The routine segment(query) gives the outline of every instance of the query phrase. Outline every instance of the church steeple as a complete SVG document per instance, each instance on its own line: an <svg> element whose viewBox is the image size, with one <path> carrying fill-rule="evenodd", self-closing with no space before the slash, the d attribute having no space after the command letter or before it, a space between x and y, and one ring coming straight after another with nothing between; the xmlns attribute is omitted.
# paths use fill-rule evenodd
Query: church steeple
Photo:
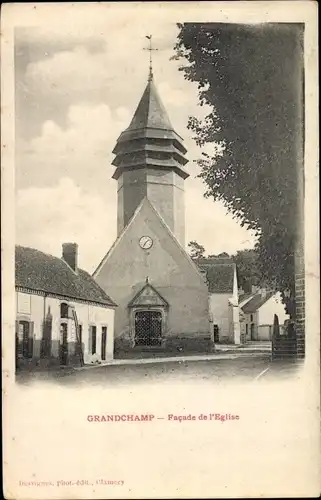
<svg viewBox="0 0 321 500"><path fill-rule="evenodd" d="M126 226L142 199L146 196L183 244L185 231L184 216L184 202L183 197L184 181L189 175L183 167L188 161L185 157L186 149L183 144L183 140L174 130L164 106L158 94L151 69L147 84L128 128L122 132L113 151L115 157L112 163L116 168L113 177L119 182L118 195L118 233Z"/></svg>
<svg viewBox="0 0 321 500"><path fill-rule="evenodd" d="M123 169L132 168L142 168L148 165L156 167L173 168L184 179L190 176L183 167L188 161L184 156L187 151L183 144L183 139L174 131L165 108L159 96L152 76L148 81L147 85L128 128L121 134L113 151L116 156L112 163L116 168L113 178L117 179Z"/></svg>
<svg viewBox="0 0 321 500"><path fill-rule="evenodd" d="M153 76L149 74L148 82L144 92L132 119L132 120L127 130L136 130L142 128L156 128L166 130L174 130L171 124L165 108L162 103L153 80Z"/></svg>

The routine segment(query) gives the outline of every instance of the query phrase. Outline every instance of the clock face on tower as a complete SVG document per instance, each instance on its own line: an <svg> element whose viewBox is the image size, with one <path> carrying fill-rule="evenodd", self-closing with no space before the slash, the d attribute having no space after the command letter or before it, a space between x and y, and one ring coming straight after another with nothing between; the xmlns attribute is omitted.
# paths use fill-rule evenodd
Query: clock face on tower
<svg viewBox="0 0 321 500"><path fill-rule="evenodd" d="M153 241L151 237L147 236L142 236L139 241L139 244L142 249L147 250L151 248L153 244Z"/></svg>

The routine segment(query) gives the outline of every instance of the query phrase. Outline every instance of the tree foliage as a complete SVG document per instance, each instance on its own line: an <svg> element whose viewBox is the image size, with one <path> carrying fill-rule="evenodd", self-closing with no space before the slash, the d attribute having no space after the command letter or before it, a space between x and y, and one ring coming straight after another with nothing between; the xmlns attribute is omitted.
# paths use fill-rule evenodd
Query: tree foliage
<svg viewBox="0 0 321 500"><path fill-rule="evenodd" d="M242 225L252 229L259 239L255 249L258 256L260 278L282 292L288 289L294 294L294 262L295 232L297 212L296 193L296 166L302 154L302 108L303 71L302 58L302 26L298 24L233 25L229 24L197 24L187 23L181 25L176 48L177 57L181 59L185 78L198 84L199 104L209 106L209 112L203 121L190 117L188 127L194 132L196 142L199 146L212 145L213 154L202 152L199 159L200 175L206 185L205 196L220 200Z"/></svg>
<svg viewBox="0 0 321 500"><path fill-rule="evenodd" d="M205 257L205 249L202 245L197 242L193 240L194 241L190 241L188 244L189 253L192 259L197 259Z"/></svg>
<svg viewBox="0 0 321 500"><path fill-rule="evenodd" d="M233 258L234 262L236 263L238 280L238 285L246 292L251 292L253 286L264 286L265 284L262 278L258 261L258 256L255 250L251 249L241 250L237 251Z"/></svg>
<svg viewBox="0 0 321 500"><path fill-rule="evenodd" d="M224 252L221 253L216 255L212 254L209 254L208 257L209 258L215 257L220 258L228 258L231 256L228 253Z"/></svg>

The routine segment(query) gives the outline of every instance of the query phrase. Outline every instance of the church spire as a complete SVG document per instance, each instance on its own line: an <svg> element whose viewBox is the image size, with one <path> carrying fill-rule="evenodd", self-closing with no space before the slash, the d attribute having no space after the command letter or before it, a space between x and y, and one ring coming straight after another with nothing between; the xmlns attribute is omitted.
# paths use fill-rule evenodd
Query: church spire
<svg viewBox="0 0 321 500"><path fill-rule="evenodd" d="M116 167L112 177L118 181L118 235L126 225L145 196L168 225L182 244L184 244L185 231L184 212L184 181L189 175L184 166L188 161L185 155L187 151L180 136L174 130L164 106L161 101L154 82L151 51L155 49L151 46L151 34L148 38L150 55L149 72L147 84L129 125L120 135L113 150L114 158L111 164Z"/></svg>
<svg viewBox="0 0 321 500"><path fill-rule="evenodd" d="M147 85L127 130L130 131L149 128L153 128L163 130L173 130L173 128L165 108L159 96L152 76L150 74Z"/></svg>
<svg viewBox="0 0 321 500"><path fill-rule="evenodd" d="M184 179L189 176L183 166L189 161L184 157L187 151L183 143L183 139L175 132L169 118L165 108L159 96L155 85L153 79L149 80L131 121L127 129L123 131L118 139L113 152L116 155L112 163L117 168L112 178L117 179L123 170L133 169L148 167L161 168L174 170Z"/></svg>
<svg viewBox="0 0 321 500"><path fill-rule="evenodd" d="M148 167L171 169L177 172L184 179L190 175L185 171L184 166L188 161L185 157L187 151L183 143L183 139L175 132L169 118L166 110L159 96L154 82L151 68L147 84L145 89L129 125L121 134L113 151L116 156L112 163L117 168L112 178L117 179L123 170L133 169Z"/></svg>

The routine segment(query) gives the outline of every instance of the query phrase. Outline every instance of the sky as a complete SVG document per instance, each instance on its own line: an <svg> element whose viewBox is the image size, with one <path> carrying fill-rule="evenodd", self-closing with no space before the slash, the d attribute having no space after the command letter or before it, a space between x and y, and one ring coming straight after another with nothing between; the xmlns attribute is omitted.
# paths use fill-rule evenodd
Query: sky
<svg viewBox="0 0 321 500"><path fill-rule="evenodd" d="M205 186L197 176L199 170L195 162L201 155L201 150L194 142L192 133L187 128L188 117L192 115L200 118L206 114L206 108L198 106L197 85L185 80L179 69L180 62L172 60L178 29L175 24L161 21L147 26L142 22L123 24L112 18L108 21L84 27L76 24L57 28L53 26L15 28L15 76L16 242L60 257L62 243L73 241L79 244L79 265L91 273L116 239L117 201L117 182L111 178L114 171L112 150L119 135L128 125L147 83L149 60L149 53L142 48L149 46L145 35L153 32L153 44L158 50L154 52L153 63L155 83L174 128L184 139L189 161L186 167L191 176L185 181L186 223L186 242L195 240L202 244L210 255L254 247L255 239L252 233L239 225L220 203L204 198Z"/></svg>

